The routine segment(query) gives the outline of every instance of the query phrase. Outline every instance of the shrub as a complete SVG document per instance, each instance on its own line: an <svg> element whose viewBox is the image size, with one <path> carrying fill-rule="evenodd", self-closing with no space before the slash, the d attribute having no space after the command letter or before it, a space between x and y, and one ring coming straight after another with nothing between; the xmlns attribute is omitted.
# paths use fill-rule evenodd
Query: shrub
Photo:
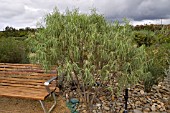
<svg viewBox="0 0 170 113"><path fill-rule="evenodd" d="M12 38L1 38L0 41L0 62L3 63L28 63L28 61L26 49L26 44L22 41L18 41Z"/></svg>
<svg viewBox="0 0 170 113"><path fill-rule="evenodd" d="M52 14L47 15L45 19L46 26L42 27L42 29L39 29L35 36L31 36L27 39L29 42L35 53L33 60L40 63L46 68L50 65L54 64L57 65L58 76L59 75L64 72L66 73L65 79L66 77L69 82L75 80L78 85L78 90L82 84L84 95L86 91L86 86L90 90L94 84L98 81L106 86L107 88L111 86L112 90L115 86L113 82L117 75L118 77L119 85L117 89L120 90L130 84L136 83L144 77L146 73L145 68L147 67L146 62L146 55L144 46L136 47L132 40L133 40L132 35L131 26L126 21L124 26L119 25L121 24L115 23L114 25L107 22L102 15L99 15L94 12L88 15L84 14L79 14L77 10L72 12L68 11L64 14L60 14L56 9ZM83 93L79 93L80 95Z"/></svg>
<svg viewBox="0 0 170 113"><path fill-rule="evenodd" d="M74 12L67 11L66 14L61 14L56 10L51 14L47 15L45 19L46 26L41 29L37 32L35 36L28 38L31 42L30 47L33 47L36 55L34 60L37 61L46 67L52 64L57 64L58 66L57 70L59 71L59 76L61 72L66 71L68 78L72 79L72 71L79 78L84 81L85 84L93 84L95 81L94 77L96 74L100 78L106 80L111 73L121 73L120 76L124 76L125 81L127 80L127 82L123 82L123 86L132 80L133 82L138 79L144 74L145 64L145 52L144 45L138 48L133 44L131 36L131 29L127 22L124 26L121 26L117 23L114 25L107 23L103 16L99 15L94 12L89 15L83 14L79 14L77 10L73 11Z"/></svg>
<svg viewBox="0 0 170 113"><path fill-rule="evenodd" d="M157 41L156 36L154 32L147 30L149 31L145 30L141 30L139 31L134 31L134 38L135 42L139 45L138 46L144 45L147 46L152 46L150 45L156 44Z"/></svg>
<svg viewBox="0 0 170 113"><path fill-rule="evenodd" d="M147 50L148 66L148 70L150 73L149 77L148 75L145 81L145 89L146 91L150 91L151 88L153 84L157 84L160 81L164 79L165 73L164 75L164 70L168 68L169 61L170 57L170 44L166 43L168 44L156 45L152 45L152 46L147 48L146 50Z"/></svg>

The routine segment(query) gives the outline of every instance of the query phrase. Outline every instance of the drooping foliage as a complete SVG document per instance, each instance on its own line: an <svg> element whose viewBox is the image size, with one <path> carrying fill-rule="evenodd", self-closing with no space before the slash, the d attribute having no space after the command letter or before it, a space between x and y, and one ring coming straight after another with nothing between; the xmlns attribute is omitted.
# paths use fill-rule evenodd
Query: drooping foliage
<svg viewBox="0 0 170 113"><path fill-rule="evenodd" d="M59 75L64 72L67 74L64 77L68 80L72 80L74 79L85 86L89 86L94 85L98 79L101 83L110 82L114 80L109 78L118 78L119 84L119 89L120 89L129 84L135 83L143 78L146 73L147 66L145 60L146 62L146 55L144 46L138 47L133 43L133 39L131 31L131 26L126 21L124 26L121 26L118 22L112 23L107 22L102 15L97 14L94 10L89 14L82 14L78 13L78 10L70 11L66 11L65 15L58 12L58 10L54 10L53 14L48 14L45 18L45 26L38 30L34 36L29 37L30 46L35 54L33 60L41 64L46 68L53 64L57 66L57 70Z"/></svg>

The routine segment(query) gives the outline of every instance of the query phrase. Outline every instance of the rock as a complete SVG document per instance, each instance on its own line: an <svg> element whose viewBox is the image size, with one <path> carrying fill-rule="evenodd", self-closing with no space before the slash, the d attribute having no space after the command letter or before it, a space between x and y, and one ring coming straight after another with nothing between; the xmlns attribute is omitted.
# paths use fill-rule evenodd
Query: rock
<svg viewBox="0 0 170 113"><path fill-rule="evenodd" d="M113 101L115 100L115 96L113 94L111 98L112 98L112 102Z"/></svg>
<svg viewBox="0 0 170 113"><path fill-rule="evenodd" d="M76 98L71 98L70 101L73 105L74 104L79 103L79 100Z"/></svg>
<svg viewBox="0 0 170 113"><path fill-rule="evenodd" d="M95 110L91 111L94 113L97 113L97 111Z"/></svg>
<svg viewBox="0 0 170 113"><path fill-rule="evenodd" d="M116 105L119 106L124 105L121 103L117 102Z"/></svg>
<svg viewBox="0 0 170 113"><path fill-rule="evenodd" d="M151 107L152 112L153 111L156 111L156 104L153 104Z"/></svg>
<svg viewBox="0 0 170 113"><path fill-rule="evenodd" d="M170 113L170 110L167 110L167 113Z"/></svg>
<svg viewBox="0 0 170 113"><path fill-rule="evenodd" d="M82 113L87 113L87 111L85 110L83 110Z"/></svg>
<svg viewBox="0 0 170 113"><path fill-rule="evenodd" d="M69 96L66 92L65 98L66 97L67 100L69 98Z"/></svg>
<svg viewBox="0 0 170 113"><path fill-rule="evenodd" d="M143 112L150 112L151 111L150 108L144 108Z"/></svg>
<svg viewBox="0 0 170 113"><path fill-rule="evenodd" d="M73 92L70 92L69 95L69 97L73 97Z"/></svg>
<svg viewBox="0 0 170 113"><path fill-rule="evenodd" d="M132 110L133 109L135 108L135 104L133 102L131 105Z"/></svg>
<svg viewBox="0 0 170 113"><path fill-rule="evenodd" d="M83 102L83 98L79 98L79 102Z"/></svg>
<svg viewBox="0 0 170 113"><path fill-rule="evenodd" d="M119 113L123 113L124 111L124 109L121 109Z"/></svg>
<svg viewBox="0 0 170 113"><path fill-rule="evenodd" d="M107 111L111 110L110 109L110 108L104 105L103 104L103 109Z"/></svg>
<svg viewBox="0 0 170 113"><path fill-rule="evenodd" d="M144 95L144 90L140 90L141 95Z"/></svg>
<svg viewBox="0 0 170 113"><path fill-rule="evenodd" d="M135 90L133 93L136 94L138 94L138 91Z"/></svg>
<svg viewBox="0 0 170 113"><path fill-rule="evenodd" d="M131 87L133 88L129 90L128 109L128 113L170 113L170 101L169 96L170 92L166 91L169 87L167 83L162 82L159 86L155 85L154 84L153 88L151 92L144 92L144 87L139 85ZM119 96L115 96L114 94L109 93L106 91L103 92L101 91L100 95L97 97L94 103L92 111L94 113L121 113L123 108L124 111L124 97L122 92ZM79 102L78 106L82 106L77 108L80 108L80 112L82 113L84 107L85 110L86 106L82 107L83 104L81 104L80 99ZM69 98L70 98L70 94L68 93L69 94ZM77 96L72 96L75 97ZM169 98L169 102L168 100Z"/></svg>
<svg viewBox="0 0 170 113"><path fill-rule="evenodd" d="M161 107L161 105L157 105L157 109L160 109Z"/></svg>
<svg viewBox="0 0 170 113"><path fill-rule="evenodd" d="M137 109L136 110L135 108L134 113L141 113L143 112Z"/></svg>
<svg viewBox="0 0 170 113"><path fill-rule="evenodd" d="M103 101L105 100L105 96L103 96L99 97L100 100Z"/></svg>
<svg viewBox="0 0 170 113"><path fill-rule="evenodd" d="M164 107L164 103L160 102L161 106Z"/></svg>
<svg viewBox="0 0 170 113"><path fill-rule="evenodd" d="M143 104L139 101L136 101L135 104L136 105L140 105Z"/></svg>
<svg viewBox="0 0 170 113"><path fill-rule="evenodd" d="M97 103L96 106L99 107L102 105L99 103Z"/></svg>

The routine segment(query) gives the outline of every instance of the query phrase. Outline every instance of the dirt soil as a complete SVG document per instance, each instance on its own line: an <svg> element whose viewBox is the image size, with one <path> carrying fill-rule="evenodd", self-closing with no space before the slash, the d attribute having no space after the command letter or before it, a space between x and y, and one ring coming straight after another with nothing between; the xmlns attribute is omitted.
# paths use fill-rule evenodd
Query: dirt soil
<svg viewBox="0 0 170 113"><path fill-rule="evenodd" d="M23 99L16 98L12 98L0 97L0 113L43 113L43 110L39 102L39 101ZM66 103L62 97L61 96L57 96L57 104L55 108L52 112L53 113L70 113L69 109L66 107ZM49 98L45 101L45 105L48 109L53 103L53 100L50 98Z"/></svg>

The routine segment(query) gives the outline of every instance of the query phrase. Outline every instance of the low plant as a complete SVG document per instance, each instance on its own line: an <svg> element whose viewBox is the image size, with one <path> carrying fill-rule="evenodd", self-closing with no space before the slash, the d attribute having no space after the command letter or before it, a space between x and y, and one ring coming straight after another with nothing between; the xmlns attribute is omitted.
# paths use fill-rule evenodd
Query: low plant
<svg viewBox="0 0 170 113"><path fill-rule="evenodd" d="M0 62L3 63L28 63L27 52L26 45L23 41L19 41L12 38L0 38Z"/></svg>
<svg viewBox="0 0 170 113"><path fill-rule="evenodd" d="M148 75L145 81L144 82L145 86L145 90L147 91L151 91L150 90L152 86L153 85L158 83L158 82L163 80L165 76L164 71L164 70L168 68L169 61L170 57L170 48L169 48L170 46L167 46L170 44L163 44L161 45L152 45L152 46L147 48L146 51L147 49L148 68L148 72L150 72L150 73L149 77Z"/></svg>

